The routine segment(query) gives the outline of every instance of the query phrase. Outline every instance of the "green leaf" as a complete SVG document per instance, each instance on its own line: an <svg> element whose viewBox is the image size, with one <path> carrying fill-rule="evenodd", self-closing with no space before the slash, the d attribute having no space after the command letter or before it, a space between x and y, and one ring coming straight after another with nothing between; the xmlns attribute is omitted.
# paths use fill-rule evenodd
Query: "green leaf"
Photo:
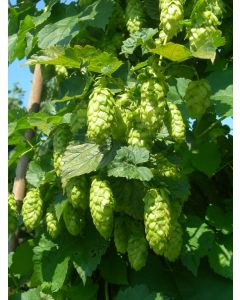
<svg viewBox="0 0 240 300"><path fill-rule="evenodd" d="M130 34L130 37L124 41L122 46L121 53L128 54L133 54L134 50L139 46L141 45L145 45L147 41L149 41L158 31L158 29L146 28L142 29L141 30Z"/></svg>
<svg viewBox="0 0 240 300"><path fill-rule="evenodd" d="M24 142L22 142L18 144L17 145L11 152L9 156L8 164L8 168L9 167L19 159L22 155L31 150L31 147L27 144Z"/></svg>
<svg viewBox="0 0 240 300"><path fill-rule="evenodd" d="M101 150L101 148L99 145L87 143L83 144L76 144L72 143L67 147L63 157L63 161L64 163L62 169L62 182L64 187L70 178L75 177L91 172L96 171L99 166L101 161L103 158L104 154Z"/></svg>
<svg viewBox="0 0 240 300"><path fill-rule="evenodd" d="M106 252L108 244L91 225L86 234L85 238L80 238L78 242L80 246L77 251L72 252L72 260L75 267L79 275L82 279L84 284L86 283L86 279L92 275L93 271L95 271L101 260L102 255Z"/></svg>
<svg viewBox="0 0 240 300"><path fill-rule="evenodd" d="M19 274L22 276L31 274L33 270L33 264L32 260L33 254L33 242L32 240L28 240L19 245L14 253L12 260L12 262L11 271L15 274Z"/></svg>
<svg viewBox="0 0 240 300"><path fill-rule="evenodd" d="M67 275L68 269L68 265L70 257L65 257L62 261L57 264L52 280L52 289L51 287L52 292L56 292L59 290L60 290L64 283L65 279Z"/></svg>
<svg viewBox="0 0 240 300"><path fill-rule="evenodd" d="M226 116L224 117L232 116L233 114L233 85L229 85L227 88L219 90L218 92L211 96L211 100L213 101L215 105L215 109L216 113L220 116Z"/></svg>
<svg viewBox="0 0 240 300"><path fill-rule="evenodd" d="M78 299L90 300L97 299L97 297L98 285L89 280L87 280L86 284L81 283L77 285L73 285L67 288L66 294L69 299L72 300L80 300Z"/></svg>
<svg viewBox="0 0 240 300"><path fill-rule="evenodd" d="M8 58L10 65L15 59L15 51L17 43L18 37L18 35L16 34L14 34L8 37Z"/></svg>
<svg viewBox="0 0 240 300"><path fill-rule="evenodd" d="M93 20L90 20L86 22L87 25L105 30L106 25L107 25L112 14L114 3L114 1L112 0L99 0L96 7L96 15L95 15Z"/></svg>
<svg viewBox="0 0 240 300"><path fill-rule="evenodd" d="M36 127L48 136L55 125L59 124L62 118L60 115L52 116L50 116L46 113L41 112L32 114L28 117L28 121L30 125Z"/></svg>
<svg viewBox="0 0 240 300"><path fill-rule="evenodd" d="M203 142L197 147L193 149L191 155L191 159L193 166L210 177L214 175L218 168L221 162L221 158L217 143L211 142Z"/></svg>
<svg viewBox="0 0 240 300"><path fill-rule="evenodd" d="M28 170L26 174L26 178L29 183L35 187L39 187L44 180L45 179L45 175L46 173L36 161L31 161L28 167Z"/></svg>
<svg viewBox="0 0 240 300"><path fill-rule="evenodd" d="M116 300L154 300L155 298L155 293L150 294L150 292L146 285L137 285L136 286L125 288L127 289L121 289L118 293L115 299Z"/></svg>
<svg viewBox="0 0 240 300"><path fill-rule="evenodd" d="M179 44L175 44L175 43L170 42L165 45L159 45L154 49L150 49L149 51L157 54L172 61L182 62L183 61L188 59L192 57L192 55L191 51L184 46Z"/></svg>
<svg viewBox="0 0 240 300"><path fill-rule="evenodd" d="M120 285L128 285L127 266L125 262L122 257L119 256L116 252L116 251L111 250L113 251L108 251L104 257L103 257L99 266L100 273L104 280L110 283Z"/></svg>
<svg viewBox="0 0 240 300"><path fill-rule="evenodd" d="M233 257L232 240L232 236L230 236L225 238L222 242L216 242L209 253L208 256L209 263L212 269L218 274L226 278L232 279L233 277Z"/></svg>
<svg viewBox="0 0 240 300"><path fill-rule="evenodd" d="M117 151L117 153L114 159L110 165L108 169L108 176L120 177L124 177L130 179L138 179L142 181L149 181L152 179L153 175L150 169L146 167L138 166L137 165L149 161L149 150L135 146L129 146L127 147L123 147Z"/></svg>
<svg viewBox="0 0 240 300"><path fill-rule="evenodd" d="M218 230L219 230L224 234L228 234L232 233L233 227L232 229L233 220L232 213L230 212L225 212L218 206L211 204L210 204L207 210L205 218L207 220L209 224L213 226Z"/></svg>
<svg viewBox="0 0 240 300"><path fill-rule="evenodd" d="M20 294L19 293L14 295L10 297L10 300L39 300L40 298L40 289L38 288L32 288L34 289L29 289L29 290Z"/></svg>
<svg viewBox="0 0 240 300"><path fill-rule="evenodd" d="M198 272L198 268L200 264L200 259L208 254L209 250L213 244L214 238L214 232L209 228L207 224L202 222L202 220L195 216L188 215L187 219L186 230L187 235L181 256L181 260L184 266L189 270L196 276Z"/></svg>
<svg viewBox="0 0 240 300"><path fill-rule="evenodd" d="M122 64L116 57L109 53L99 50L92 46L88 45L83 47L78 45L73 48L69 47L63 48L59 46L53 47L43 50L37 55L33 55L27 62L29 64L41 64L60 65L71 68L75 68L79 69L83 63L86 65L89 71L109 75L116 71Z"/></svg>

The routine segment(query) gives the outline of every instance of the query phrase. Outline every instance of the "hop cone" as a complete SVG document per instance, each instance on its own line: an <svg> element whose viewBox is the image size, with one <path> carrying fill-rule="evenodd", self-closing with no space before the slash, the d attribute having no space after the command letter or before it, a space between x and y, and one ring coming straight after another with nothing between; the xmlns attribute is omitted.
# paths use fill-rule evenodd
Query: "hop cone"
<svg viewBox="0 0 240 300"><path fill-rule="evenodd" d="M196 51L201 47L207 43L211 34L212 33L216 31L216 28L213 26L208 26L204 27L192 27L188 35L190 47L192 51Z"/></svg>
<svg viewBox="0 0 240 300"><path fill-rule="evenodd" d="M114 228L114 240L117 251L123 254L127 252L128 240L129 231L128 226L128 219L124 216L120 216L116 218L115 217Z"/></svg>
<svg viewBox="0 0 240 300"><path fill-rule="evenodd" d="M145 206L144 207L144 220L145 226L146 238L150 246L156 254L161 255L163 254L166 242L169 234L171 217L170 214L170 206L168 200L165 196L163 196L159 193L157 189L150 189L145 196L144 199Z"/></svg>
<svg viewBox="0 0 240 300"><path fill-rule="evenodd" d="M67 67L65 67L61 65L56 65L55 67L56 73L60 76L66 77L68 76L68 72L66 68Z"/></svg>
<svg viewBox="0 0 240 300"><path fill-rule="evenodd" d="M35 188L32 188L32 189L28 191L24 199L23 200L22 213L23 221L26 227L29 231L33 230L39 226L42 216L42 212L43 200L41 199L39 190Z"/></svg>
<svg viewBox="0 0 240 300"><path fill-rule="evenodd" d="M82 233L83 229L85 225L85 221L84 216L82 211L80 210L75 209L68 201L66 205L64 208L63 215L63 219L65 223L65 225L68 231L71 235L76 236Z"/></svg>
<svg viewBox="0 0 240 300"><path fill-rule="evenodd" d="M170 134L174 141L181 142L185 140L185 126L181 113L175 104L168 102L168 111L166 119L166 125Z"/></svg>
<svg viewBox="0 0 240 300"><path fill-rule="evenodd" d="M148 132L144 129L139 127L140 128L131 128L128 135L128 141L127 141L129 145L135 145L139 147L142 147L149 148L151 142L149 138Z"/></svg>
<svg viewBox="0 0 240 300"><path fill-rule="evenodd" d="M127 3L126 11L127 25L126 23L127 28L130 33L133 33L140 30L143 26L144 22L144 12L142 6L142 4L140 0L128 0Z"/></svg>
<svg viewBox="0 0 240 300"><path fill-rule="evenodd" d="M148 134L150 133L154 135L154 133L162 127L163 122L165 102L163 100L165 93L165 88L164 84L157 83L153 78L149 80L144 82L141 87L141 94L140 117L145 129L146 128L149 131Z"/></svg>
<svg viewBox="0 0 240 300"><path fill-rule="evenodd" d="M69 128L64 126L59 126L54 133L53 140L53 146L54 150L53 155L53 161L55 170L57 175L60 176L61 172L61 168L63 164L62 158L63 156L63 154L71 138L71 132Z"/></svg>
<svg viewBox="0 0 240 300"><path fill-rule="evenodd" d="M58 220L56 216L55 210L53 205L50 205L47 210L45 218L46 222L47 230L49 234L53 239L57 237L59 233L60 229L60 225Z"/></svg>
<svg viewBox="0 0 240 300"><path fill-rule="evenodd" d="M155 175L157 175L169 178L174 178L178 177L180 171L175 164L171 163L167 158L160 153L156 154L155 154L150 157L150 161L153 166L153 168L152 170Z"/></svg>
<svg viewBox="0 0 240 300"><path fill-rule="evenodd" d="M114 118L114 101L112 93L109 89L98 86L94 88L94 90L90 96L90 100L88 106L87 114L88 126L87 135L89 139L97 143L102 143L106 141L110 137L111 133L111 128L113 124Z"/></svg>
<svg viewBox="0 0 240 300"><path fill-rule="evenodd" d="M66 189L67 197L70 202L74 208L80 208L84 210L87 208L88 204L88 194L87 187L88 189L87 180L85 176L81 176L79 177L75 177L71 179L70 180L67 184Z"/></svg>
<svg viewBox="0 0 240 300"><path fill-rule="evenodd" d="M74 110L71 116L71 123L70 121L71 129L72 133L74 134L78 133L81 129L87 126L87 105L84 103L83 103L77 107L76 110Z"/></svg>
<svg viewBox="0 0 240 300"><path fill-rule="evenodd" d="M18 217L17 204L15 199L13 195L12 194L8 194L8 233L9 235L15 232L17 227L18 221Z"/></svg>
<svg viewBox="0 0 240 300"><path fill-rule="evenodd" d="M137 271L144 267L146 263L148 255L148 244L145 237L144 228L141 223L134 222L131 226L131 233L129 237L127 249L129 262L133 269Z"/></svg>
<svg viewBox="0 0 240 300"><path fill-rule="evenodd" d="M161 9L160 18L160 27L161 31L160 34L160 38L161 40L165 39L165 37L169 40L176 35L180 31L182 27L180 23L183 19L184 15L183 6L183 1L178 0L174 1L164 0L165 1L160 1L160 11Z"/></svg>
<svg viewBox="0 0 240 300"><path fill-rule="evenodd" d="M179 256L181 252L182 244L182 239L183 233L181 225L176 221L173 221L170 227L170 230L167 242L165 248L164 252L164 256L170 261L172 262L176 260Z"/></svg>
<svg viewBox="0 0 240 300"><path fill-rule="evenodd" d="M91 215L92 215L93 222L96 228L99 232L105 239L109 239L111 235L113 228L113 216L114 200L112 192L109 185L108 181L95 177L92 182L90 190L90 203L89 201Z"/></svg>
<svg viewBox="0 0 240 300"><path fill-rule="evenodd" d="M210 100L211 88L207 81L203 79L202 80L194 81L190 82L186 91L185 98L187 108L190 116L194 118L201 118L202 116L210 105Z"/></svg>

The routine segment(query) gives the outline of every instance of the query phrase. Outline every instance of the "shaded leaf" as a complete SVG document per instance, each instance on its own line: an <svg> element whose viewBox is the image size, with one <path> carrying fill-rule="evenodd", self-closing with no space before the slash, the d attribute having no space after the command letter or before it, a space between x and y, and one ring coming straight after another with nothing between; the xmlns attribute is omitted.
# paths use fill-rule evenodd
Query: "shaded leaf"
<svg viewBox="0 0 240 300"><path fill-rule="evenodd" d="M33 264L32 260L33 254L33 242L30 240L28 240L19 245L13 255L12 260L11 271L15 274L20 274L21 276L25 275L29 275L32 273L33 269Z"/></svg>
<svg viewBox="0 0 240 300"><path fill-rule="evenodd" d="M121 52L127 54L133 54L134 50L139 46L141 45L145 45L147 41L149 41L158 31L158 29L146 28L142 29L141 30L130 34L130 37L124 41L121 49Z"/></svg>
<svg viewBox="0 0 240 300"><path fill-rule="evenodd" d="M31 161L28 167L28 172L27 170L26 177L27 181L33 186L35 187L39 187L44 180L45 178L45 172L41 167L36 161Z"/></svg>
<svg viewBox="0 0 240 300"><path fill-rule="evenodd" d="M40 288L32 288L34 289L29 289L29 290L20 294L15 294L17 295L10 296L10 300L39 300L40 298Z"/></svg>
<svg viewBox="0 0 240 300"><path fill-rule="evenodd" d="M72 300L80 300L78 299L90 300L97 299L97 297L98 285L89 280L87 280L86 284L81 283L77 285L72 285L72 286L67 288L66 294L69 299Z"/></svg>
<svg viewBox="0 0 240 300"><path fill-rule="evenodd" d="M226 89L222 89L217 92L213 95L211 96L211 100L213 101L215 105L215 109L216 113L220 116L226 116L224 117L232 116L233 114L233 85L229 85Z"/></svg>

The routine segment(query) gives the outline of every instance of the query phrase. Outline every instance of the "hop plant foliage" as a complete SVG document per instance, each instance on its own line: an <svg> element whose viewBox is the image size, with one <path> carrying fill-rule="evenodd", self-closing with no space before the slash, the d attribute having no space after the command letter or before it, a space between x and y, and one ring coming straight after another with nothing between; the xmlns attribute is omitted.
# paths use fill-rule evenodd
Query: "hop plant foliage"
<svg viewBox="0 0 240 300"><path fill-rule="evenodd" d="M71 121L70 124L72 133L75 134L79 133L79 131L83 129L83 128L87 126L87 104L85 103L81 103L81 105L77 106L77 107L73 112L71 117Z"/></svg>
<svg viewBox="0 0 240 300"><path fill-rule="evenodd" d="M17 227L18 221L18 217L17 204L15 199L13 195L12 194L8 194L8 233L9 235L15 232L15 231Z"/></svg>
<svg viewBox="0 0 240 300"><path fill-rule="evenodd" d="M144 267L146 263L148 255L148 244L146 240L144 231L144 227L141 223L133 222L131 224L131 232L129 236L127 248L128 256L129 261L133 269L137 271Z"/></svg>
<svg viewBox="0 0 240 300"><path fill-rule="evenodd" d="M75 177L69 180L66 187L67 198L74 208L80 208L84 210L88 207L89 198L88 197L88 185L87 180L85 176L81 176L79 177Z"/></svg>
<svg viewBox="0 0 240 300"><path fill-rule="evenodd" d="M90 96L87 113L88 128L87 133L88 138L93 141L100 144L106 141L111 135L111 128L113 124L114 118L114 101L113 96L110 90L106 88L100 86L96 86Z"/></svg>
<svg viewBox="0 0 240 300"><path fill-rule="evenodd" d="M68 201L66 205L64 208L63 215L63 219L65 223L66 228L71 235L76 236L82 233L85 226L85 217L82 211L79 209L74 208Z"/></svg>
<svg viewBox="0 0 240 300"><path fill-rule="evenodd" d="M207 109L210 105L210 100L211 88L209 84L205 79L200 79L202 80L194 81L190 82L187 88L185 95L185 100L189 115L193 118L197 118L197 119L201 118L206 111Z"/></svg>
<svg viewBox="0 0 240 300"><path fill-rule="evenodd" d="M102 180L96 176L92 181L90 191L90 201L89 199L90 211L92 216L93 222L96 228L103 237L107 240L109 239L112 233L113 227L113 221L114 211L113 213L114 205L114 200L112 192L109 184L107 180Z"/></svg>
<svg viewBox="0 0 240 300"><path fill-rule="evenodd" d="M127 0L126 15L127 21L126 25L129 32L132 33L133 33L140 30L143 27L145 19L142 4L140 0L129 0L128 2Z"/></svg>
<svg viewBox="0 0 240 300"><path fill-rule="evenodd" d="M154 174L160 176L168 178L176 178L179 176L180 170L177 166L169 161L163 154L159 153L151 156L150 160L152 164L153 167L152 170Z"/></svg>
<svg viewBox="0 0 240 300"><path fill-rule="evenodd" d="M31 231L37 228L39 225L41 221L43 212L43 201L41 197L40 198L40 193L39 189L35 188L31 188L27 193L24 199L23 198L22 214L24 225L26 226L27 230Z"/></svg>
<svg viewBox="0 0 240 300"><path fill-rule="evenodd" d="M129 221L127 217L125 216L119 216L115 218L114 223L114 241L116 248L118 252L123 254L127 252L128 241L129 231Z"/></svg>
<svg viewBox="0 0 240 300"><path fill-rule="evenodd" d="M155 253L159 255L163 255L169 233L170 230L171 216L169 200L164 196L161 195L157 189L149 189L144 198L144 204L145 202L144 211L144 222L145 226L146 238L148 242L150 247Z"/></svg>
<svg viewBox="0 0 240 300"><path fill-rule="evenodd" d="M168 107L168 112L166 118L166 124L169 132L173 140L177 141L178 142L183 142L185 139L185 125L180 111L176 105L173 103L169 102L167 103Z"/></svg>
<svg viewBox="0 0 240 300"><path fill-rule="evenodd" d="M56 216L55 210L53 205L50 205L47 210L45 218L46 222L47 230L49 234L53 239L57 237L60 231L60 225L58 220Z"/></svg>

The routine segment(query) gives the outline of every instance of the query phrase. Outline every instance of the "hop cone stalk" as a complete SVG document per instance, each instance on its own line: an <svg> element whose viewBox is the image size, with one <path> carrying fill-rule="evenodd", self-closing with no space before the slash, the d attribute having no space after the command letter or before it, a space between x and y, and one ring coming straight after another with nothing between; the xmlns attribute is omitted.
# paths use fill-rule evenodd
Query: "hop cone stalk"
<svg viewBox="0 0 240 300"><path fill-rule="evenodd" d="M149 189L144 198L145 207L144 205L144 220L145 226L146 238L150 246L156 254L161 255L163 254L169 233L170 227L171 218L170 211L170 205L168 199L160 194L157 189Z"/></svg>
<svg viewBox="0 0 240 300"><path fill-rule="evenodd" d="M210 100L211 88L209 84L206 80L202 79L203 80L194 81L190 82L188 86L185 94L185 98L187 109L189 114L192 118L196 118L198 119L202 117L202 116L210 105Z"/></svg>
<svg viewBox="0 0 240 300"><path fill-rule="evenodd" d="M103 237L107 240L110 238L113 228L113 218L114 200L112 192L108 181L95 177L92 182L90 190L90 203L89 201L91 215L92 215L93 222L96 228Z"/></svg>
<svg viewBox="0 0 240 300"><path fill-rule="evenodd" d="M69 180L69 181L66 186L66 188L67 198L74 208L80 208L84 210L87 208L89 200L88 197L88 192L87 188L88 188L87 180L85 176L81 176L79 177L75 177Z"/></svg>
<svg viewBox="0 0 240 300"><path fill-rule="evenodd" d="M28 191L24 199L23 200L22 213L23 221L26 227L29 231L36 229L39 225L42 217L42 212L43 200L41 199L39 190L36 188L32 188L32 189Z"/></svg>
<svg viewBox="0 0 240 300"><path fill-rule="evenodd" d="M143 26L144 22L144 13L141 1L139 0L128 0L127 3L126 11L127 25L126 23L127 28L130 33L133 33L140 30Z"/></svg>
<svg viewBox="0 0 240 300"><path fill-rule="evenodd" d="M106 141L110 137L111 133L111 129L113 124L114 118L114 101L113 96L110 90L106 88L100 86L96 86L90 96L90 100L88 105L87 116L88 126L87 135L89 139L95 142L100 144Z"/></svg>
<svg viewBox="0 0 240 300"><path fill-rule="evenodd" d="M13 195L12 194L8 194L8 233L9 235L15 232L17 227L18 221L18 217L17 204L15 199Z"/></svg>

